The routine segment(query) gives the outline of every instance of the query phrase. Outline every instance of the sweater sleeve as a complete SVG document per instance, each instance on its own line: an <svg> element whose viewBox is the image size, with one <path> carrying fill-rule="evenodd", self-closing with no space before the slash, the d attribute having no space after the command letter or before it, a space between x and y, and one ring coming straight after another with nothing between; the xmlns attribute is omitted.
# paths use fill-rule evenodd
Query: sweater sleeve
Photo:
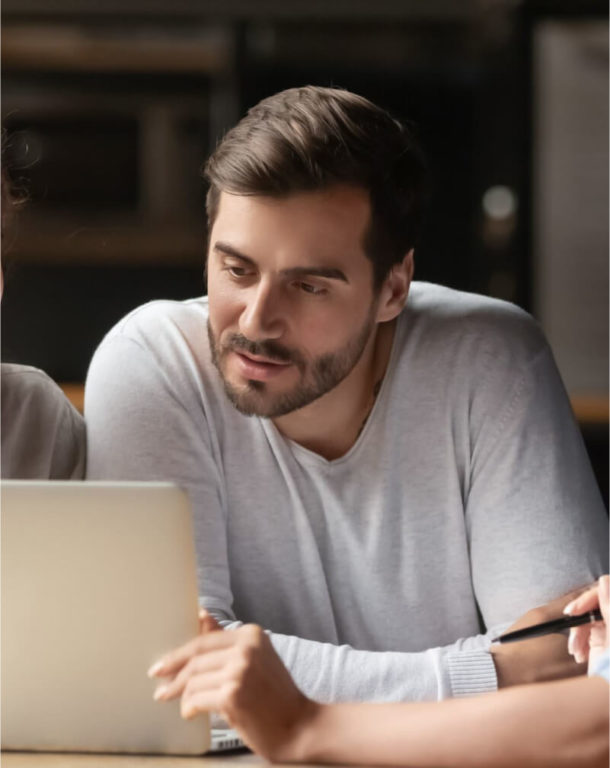
<svg viewBox="0 0 610 768"><path fill-rule="evenodd" d="M210 434L204 411L193 388L195 381L168 354L162 361L136 339L118 333L107 338L96 351L88 372L85 393L85 417L87 425L87 479L168 481L176 484L188 493L194 513L193 520L196 551L204 557L198 557L198 579L200 595L205 584L206 605L213 612L231 616L232 599L228 566L225 523L222 500L223 485L217 464L213 459ZM196 514L197 509L205 509L206 515Z"/></svg>
<svg viewBox="0 0 610 768"><path fill-rule="evenodd" d="M275 648L291 671L302 691L313 699L323 702L349 701L392 702L437 700L492 691L497 688L496 670L489 650L490 637L496 635L494 630L487 634L462 640L450 645L419 652L373 652L354 649L348 646L337 646L273 634L271 638Z"/></svg>
<svg viewBox="0 0 610 768"><path fill-rule="evenodd" d="M490 376L480 402L473 404L471 416L471 438L472 450L467 501L465 512L470 548L473 587L484 625L499 633L528 610L593 581L608 570L608 531L607 518L579 430L549 347L544 343L536 355L519 370L509 373L500 366ZM450 653L447 657L453 695L475 692L477 673L471 674L471 658L460 653ZM505 380L500 387L498 380L502 375Z"/></svg>
<svg viewBox="0 0 610 768"><path fill-rule="evenodd" d="M531 608L545 603L568 591L592 582L608 569L608 520L578 426L549 348L546 343L530 362L515 375L510 390L502 395L502 403L489 398L485 407L495 410L495 418L475 409L472 416L473 446L466 514L471 556L473 585L485 626L492 627L509 618L517 618ZM504 391L491 385L487 389Z"/></svg>

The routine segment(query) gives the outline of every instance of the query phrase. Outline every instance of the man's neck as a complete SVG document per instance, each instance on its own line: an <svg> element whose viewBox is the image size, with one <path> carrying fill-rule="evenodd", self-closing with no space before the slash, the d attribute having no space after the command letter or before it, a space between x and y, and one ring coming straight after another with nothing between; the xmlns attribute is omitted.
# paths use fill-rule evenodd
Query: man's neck
<svg viewBox="0 0 610 768"><path fill-rule="evenodd" d="M334 460L346 454L356 442L373 407L390 358L396 321L378 324L371 336L359 361L346 378L333 389L304 408L273 420L276 427L286 437L329 460Z"/></svg>

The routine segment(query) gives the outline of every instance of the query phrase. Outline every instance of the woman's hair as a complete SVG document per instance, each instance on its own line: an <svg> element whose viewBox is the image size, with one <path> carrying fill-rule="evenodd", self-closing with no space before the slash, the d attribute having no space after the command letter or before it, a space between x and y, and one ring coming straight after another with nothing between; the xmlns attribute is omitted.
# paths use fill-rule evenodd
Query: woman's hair
<svg viewBox="0 0 610 768"><path fill-rule="evenodd" d="M242 195L264 195L282 197L301 192L321 190L340 183L361 187L368 191L371 205L371 219L364 246L368 258L372 261L375 287L379 287L394 264L399 263L414 245L421 223L424 195L425 165L422 154L409 128L392 118L389 113L362 97L341 89L307 86L287 90L265 99L251 109L243 119L227 133L205 165L204 176L209 183L206 205L209 232L216 218L221 192Z"/></svg>
<svg viewBox="0 0 610 768"><path fill-rule="evenodd" d="M26 195L20 190L15 190L7 168L7 156L9 152L9 140L3 128L1 139L1 161L0 176L0 230L2 253L2 261L6 263L6 257L15 238L16 231L15 220L18 209L26 202Z"/></svg>

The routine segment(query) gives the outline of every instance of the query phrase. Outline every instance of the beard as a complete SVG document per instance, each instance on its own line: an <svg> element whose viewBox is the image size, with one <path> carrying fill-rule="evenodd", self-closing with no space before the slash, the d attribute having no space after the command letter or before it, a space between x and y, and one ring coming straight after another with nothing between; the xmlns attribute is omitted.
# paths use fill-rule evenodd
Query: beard
<svg viewBox="0 0 610 768"><path fill-rule="evenodd" d="M239 412L245 415L269 418L278 418L308 405L337 386L353 369L361 357L374 326L375 305L373 305L359 331L351 337L345 345L338 350L310 359L299 350L287 347L274 340L252 341L240 334L231 333L222 344L216 337L208 318L207 328L212 360L221 377L227 397ZM224 369L224 362L231 351L241 351L282 363L291 363L296 367L300 379L287 391L273 394L266 383L258 380L248 380L239 388L227 380Z"/></svg>

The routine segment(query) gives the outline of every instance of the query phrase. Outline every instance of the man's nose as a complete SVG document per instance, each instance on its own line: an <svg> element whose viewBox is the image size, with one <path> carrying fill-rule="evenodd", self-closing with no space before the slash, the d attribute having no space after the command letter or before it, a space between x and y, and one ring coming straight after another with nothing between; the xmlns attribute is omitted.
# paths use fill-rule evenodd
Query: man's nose
<svg viewBox="0 0 610 768"><path fill-rule="evenodd" d="M254 288L240 317L240 331L247 338L254 341L280 337L284 333L285 319L283 315L283 303L278 291L268 284L261 282Z"/></svg>

